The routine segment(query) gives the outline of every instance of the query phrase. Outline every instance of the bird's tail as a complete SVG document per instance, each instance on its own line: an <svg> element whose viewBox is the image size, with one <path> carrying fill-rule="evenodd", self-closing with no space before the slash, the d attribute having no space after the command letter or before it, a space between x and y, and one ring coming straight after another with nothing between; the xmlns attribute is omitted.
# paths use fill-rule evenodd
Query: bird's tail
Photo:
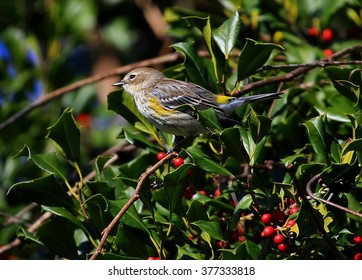
<svg viewBox="0 0 362 280"><path fill-rule="evenodd" d="M221 104L220 107L225 113L229 114L231 113L240 106L247 103L264 100L275 99L279 97L282 93L280 92L278 93L268 93L242 97L236 98L230 101L229 103L225 104Z"/></svg>

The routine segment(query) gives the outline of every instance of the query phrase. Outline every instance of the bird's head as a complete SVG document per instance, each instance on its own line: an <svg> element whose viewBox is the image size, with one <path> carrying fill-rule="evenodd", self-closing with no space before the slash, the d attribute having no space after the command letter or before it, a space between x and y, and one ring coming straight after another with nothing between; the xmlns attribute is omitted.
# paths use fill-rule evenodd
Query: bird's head
<svg viewBox="0 0 362 280"><path fill-rule="evenodd" d="M165 77L163 73L155 69L147 67L141 67L133 70L126 74L124 78L119 82L112 85L114 86L118 86L122 87L132 95L137 95L137 94L153 88L159 81Z"/></svg>

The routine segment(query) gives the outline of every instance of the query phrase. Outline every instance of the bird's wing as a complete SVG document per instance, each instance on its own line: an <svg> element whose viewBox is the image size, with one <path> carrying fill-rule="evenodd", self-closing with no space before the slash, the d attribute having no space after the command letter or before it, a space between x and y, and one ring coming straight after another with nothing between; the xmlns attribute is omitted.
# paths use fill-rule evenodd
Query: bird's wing
<svg viewBox="0 0 362 280"><path fill-rule="evenodd" d="M191 109L182 105L188 105L199 111L207 109L212 108L216 111L218 115L225 115L225 113L217 104L215 99L214 94L198 85L175 80L169 81L166 80L166 82L162 82L156 85L153 90L151 94L158 98L158 99L163 106L164 107L171 110L175 109L184 111L185 110L187 111Z"/></svg>

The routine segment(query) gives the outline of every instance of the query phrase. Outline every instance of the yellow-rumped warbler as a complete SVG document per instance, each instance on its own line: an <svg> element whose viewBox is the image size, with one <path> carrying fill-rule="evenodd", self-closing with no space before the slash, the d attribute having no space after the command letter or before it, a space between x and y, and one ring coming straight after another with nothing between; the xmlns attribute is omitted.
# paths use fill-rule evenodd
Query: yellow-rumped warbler
<svg viewBox="0 0 362 280"><path fill-rule="evenodd" d="M217 95L198 85L193 83L168 78L162 73L156 69L145 67L141 67L131 71L119 82L112 85L117 86L122 86L125 90L131 94L140 113L158 129L177 136L185 136L185 137L197 135L205 131L205 128L191 109L181 105L190 105L198 111L213 108L221 120L232 121L231 117L227 115L241 105L253 101L265 99L273 99L278 97L281 93L270 93L236 98L223 95Z"/></svg>

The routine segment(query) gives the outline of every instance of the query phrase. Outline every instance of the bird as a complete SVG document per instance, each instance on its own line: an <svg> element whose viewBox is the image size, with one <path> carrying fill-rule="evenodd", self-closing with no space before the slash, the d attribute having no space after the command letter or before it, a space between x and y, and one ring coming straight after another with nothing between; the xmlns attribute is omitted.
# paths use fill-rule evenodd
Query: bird
<svg viewBox="0 0 362 280"><path fill-rule="evenodd" d="M199 119L195 110L199 111L211 108L214 109L220 120L232 123L239 123L230 116L234 110L244 104L260 100L273 99L278 98L281 93L270 93L239 97L233 97L214 93L194 83L174 79L166 77L163 73L153 68L147 67L139 67L126 74L122 80L112 85L114 86L121 87L132 96L139 111L146 119L158 129L167 133L182 137L189 137L198 135L208 130Z"/></svg>

